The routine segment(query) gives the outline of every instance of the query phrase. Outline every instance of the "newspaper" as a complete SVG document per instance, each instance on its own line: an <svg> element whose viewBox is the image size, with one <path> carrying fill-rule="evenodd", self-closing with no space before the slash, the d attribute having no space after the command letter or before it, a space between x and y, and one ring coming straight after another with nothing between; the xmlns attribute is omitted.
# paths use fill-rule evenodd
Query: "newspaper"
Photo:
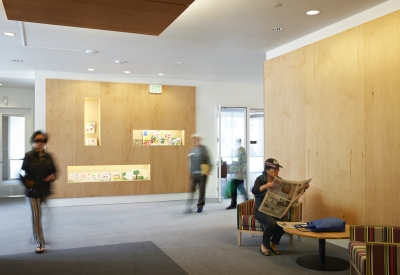
<svg viewBox="0 0 400 275"><path fill-rule="evenodd" d="M280 227L285 228L295 228L295 225L307 225L307 223L305 222L289 222L277 221L277 223Z"/></svg>
<svg viewBox="0 0 400 275"><path fill-rule="evenodd" d="M304 193L306 189L306 185L310 183L311 179L300 181L293 181L285 180L276 176L273 181L273 188L269 189L268 190L258 210L262 212L271 216L282 218L289 209Z"/></svg>

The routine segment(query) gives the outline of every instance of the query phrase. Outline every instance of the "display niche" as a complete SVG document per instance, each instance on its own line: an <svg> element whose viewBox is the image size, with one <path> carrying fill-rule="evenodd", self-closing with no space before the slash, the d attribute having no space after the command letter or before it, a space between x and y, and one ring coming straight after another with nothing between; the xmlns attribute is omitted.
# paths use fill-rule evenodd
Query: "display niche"
<svg viewBox="0 0 400 275"><path fill-rule="evenodd" d="M87 166L67 166L68 182L93 182L116 181L143 181L150 180L150 164L145 164L141 165L109 165Z"/></svg>
<svg viewBox="0 0 400 275"><path fill-rule="evenodd" d="M133 130L133 145L138 146L179 146L184 145L184 130Z"/></svg>
<svg viewBox="0 0 400 275"><path fill-rule="evenodd" d="M85 98L84 101L84 146L100 146L100 98Z"/></svg>

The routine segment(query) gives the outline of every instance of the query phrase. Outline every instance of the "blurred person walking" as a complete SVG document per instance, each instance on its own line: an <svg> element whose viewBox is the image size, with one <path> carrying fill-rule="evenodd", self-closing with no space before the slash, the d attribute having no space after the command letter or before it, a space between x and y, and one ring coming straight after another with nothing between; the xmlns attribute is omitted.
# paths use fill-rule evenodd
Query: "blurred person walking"
<svg viewBox="0 0 400 275"><path fill-rule="evenodd" d="M241 140L242 139L238 138L235 143L237 149L236 153L238 160L233 166L234 175L232 176L231 185L231 204L225 209L236 209L237 203L237 190L239 190L242 195L244 195L245 200L249 200L244 186L244 179L246 178L247 170L247 157L245 148L241 146Z"/></svg>
<svg viewBox="0 0 400 275"><path fill-rule="evenodd" d="M191 137L193 146L189 154L188 153L190 168L189 166L190 174L190 187L188 201L187 199L185 213L191 213L192 211L191 206L196 188L198 185L199 189L199 196L197 206L197 213L203 212L203 208L205 204L205 194L207 178L210 173L211 169L211 165L210 158L208 150L206 146L202 145L202 139L201 135L197 134L193 134Z"/></svg>
<svg viewBox="0 0 400 275"><path fill-rule="evenodd" d="M33 239L36 245L35 253L43 253L45 244L41 220L41 205L51 193L51 183L56 179L56 168L51 155L44 150L48 140L48 136L42 131L37 131L32 134L30 141L32 145L32 150L26 153L21 168L22 172L21 179L26 188L26 193L30 206L32 217L32 223Z"/></svg>

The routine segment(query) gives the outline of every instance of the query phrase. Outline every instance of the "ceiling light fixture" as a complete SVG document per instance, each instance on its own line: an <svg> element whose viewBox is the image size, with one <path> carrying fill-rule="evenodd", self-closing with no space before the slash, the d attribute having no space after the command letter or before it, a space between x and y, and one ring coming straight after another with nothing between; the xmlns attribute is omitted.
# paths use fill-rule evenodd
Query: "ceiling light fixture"
<svg viewBox="0 0 400 275"><path fill-rule="evenodd" d="M94 71L96 70L92 68L88 68L88 71Z"/></svg>
<svg viewBox="0 0 400 275"><path fill-rule="evenodd" d="M285 29L281 27L279 27L271 29L276 32L282 31Z"/></svg>
<svg viewBox="0 0 400 275"><path fill-rule="evenodd" d="M306 13L308 15L315 15L320 13L320 11L316 10L311 10Z"/></svg>
<svg viewBox="0 0 400 275"><path fill-rule="evenodd" d="M9 32L4 32L3 35L8 36L14 36L17 34Z"/></svg>
<svg viewBox="0 0 400 275"><path fill-rule="evenodd" d="M23 60L20 60L14 59L13 62L23 62Z"/></svg>
<svg viewBox="0 0 400 275"><path fill-rule="evenodd" d="M280 3L276 3L272 5L275 7L280 7L283 5Z"/></svg>
<svg viewBox="0 0 400 275"><path fill-rule="evenodd" d="M132 72L130 71L124 71L125 74L130 74Z"/></svg>
<svg viewBox="0 0 400 275"><path fill-rule="evenodd" d="M0 83L0 86L4 84Z"/></svg>
<svg viewBox="0 0 400 275"><path fill-rule="evenodd" d="M166 74L162 73L158 73L159 76L164 76Z"/></svg>
<svg viewBox="0 0 400 275"><path fill-rule="evenodd" d="M128 62L125 61L117 60L116 60L115 59L115 63L120 65Z"/></svg>
<svg viewBox="0 0 400 275"><path fill-rule="evenodd" d="M85 53L90 54L95 54L99 52L96 50L85 50Z"/></svg>

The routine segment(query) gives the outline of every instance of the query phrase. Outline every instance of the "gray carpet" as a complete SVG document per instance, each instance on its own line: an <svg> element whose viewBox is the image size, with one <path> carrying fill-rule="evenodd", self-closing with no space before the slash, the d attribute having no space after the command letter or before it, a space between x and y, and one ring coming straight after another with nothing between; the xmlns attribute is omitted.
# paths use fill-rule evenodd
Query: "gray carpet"
<svg viewBox="0 0 400 275"><path fill-rule="evenodd" d="M35 255L34 246L28 242L31 227L30 222L29 207L24 198L0 199L0 257L26 253L36 261L59 251L74 249L123 244L139 243L144 241L153 243L186 272L191 275L216 274L242 275L249 274L312 275L317 274L348 275L350 270L332 272L324 272L302 268L296 264L296 258L300 256L318 254L318 240L303 238L301 242L294 240L294 251L289 251L288 237L283 237L279 246L283 255L262 256L259 251L261 240L261 235L243 234L241 247L237 247L236 210L224 210L231 202L226 200L222 203L207 203L203 213L182 214L185 207L185 201L178 201L64 207L43 207L43 225L46 242L46 252L42 255ZM349 260L347 249L327 243L326 248L326 255ZM59 273L40 273L44 275L57 274ZM0 275L8 275L0 269ZM152 274L164 274L156 272ZM84 264L85 260L80 263Z"/></svg>
<svg viewBox="0 0 400 275"><path fill-rule="evenodd" d="M20 275L24 274L35 275L51 274L64 275L79 275L88 274L105 275L116 274L121 275L130 274L165 274L178 275L187 273L152 242L151 241L134 243L89 247L58 250L47 250L42 254L28 253L0 256L0 274L9 275Z"/></svg>

